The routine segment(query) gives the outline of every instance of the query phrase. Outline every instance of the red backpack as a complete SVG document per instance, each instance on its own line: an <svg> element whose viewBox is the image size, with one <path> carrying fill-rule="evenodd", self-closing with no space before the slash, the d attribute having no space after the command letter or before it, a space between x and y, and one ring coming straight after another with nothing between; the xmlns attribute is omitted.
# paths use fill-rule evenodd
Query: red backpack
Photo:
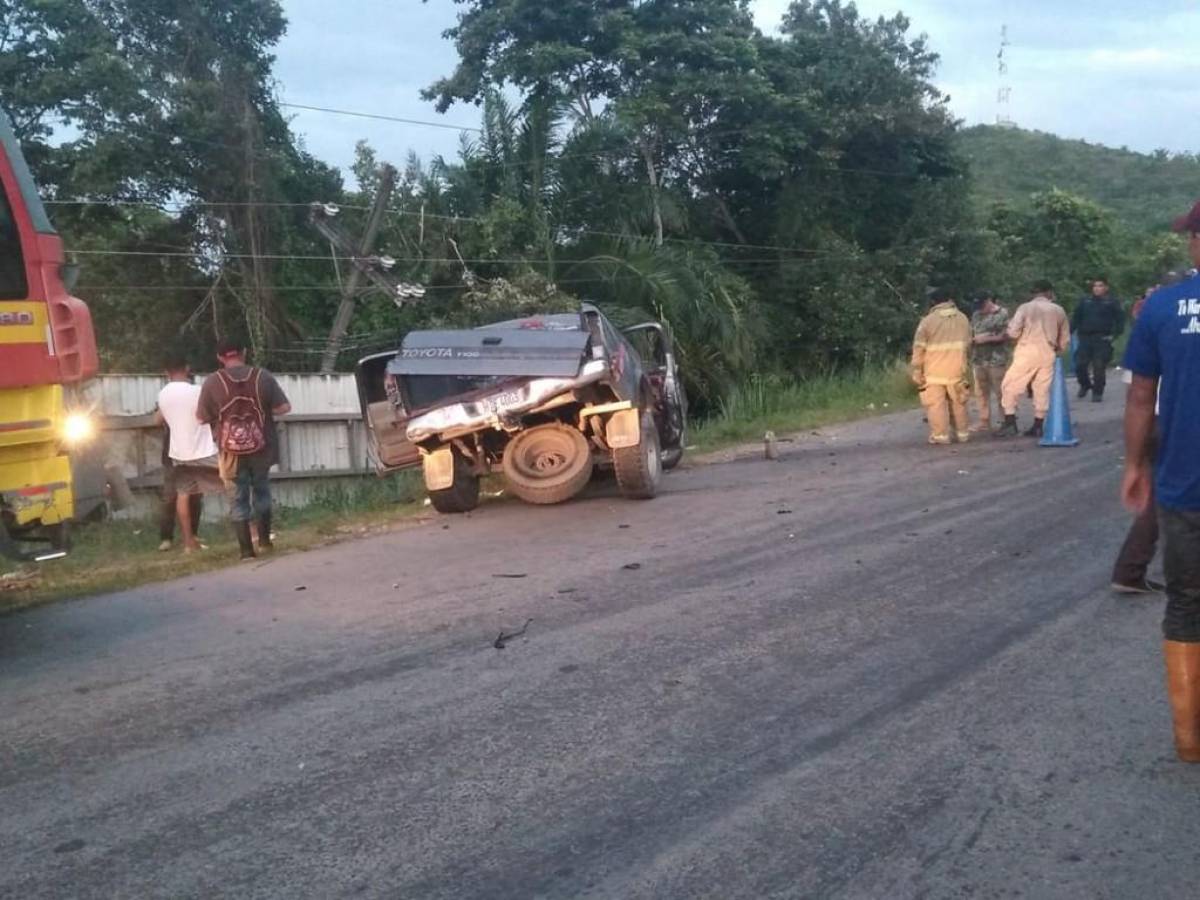
<svg viewBox="0 0 1200 900"><path fill-rule="evenodd" d="M260 369L253 367L244 379L235 379L223 370L216 372L227 394L219 413L218 444L220 451L240 456L258 453L266 448L265 418L259 398Z"/></svg>

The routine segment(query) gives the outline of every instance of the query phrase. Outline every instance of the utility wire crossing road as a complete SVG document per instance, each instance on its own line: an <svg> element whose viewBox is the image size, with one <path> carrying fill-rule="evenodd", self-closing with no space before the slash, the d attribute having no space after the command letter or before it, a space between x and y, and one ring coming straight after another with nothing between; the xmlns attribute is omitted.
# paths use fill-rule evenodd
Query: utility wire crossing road
<svg viewBox="0 0 1200 900"><path fill-rule="evenodd" d="M1199 771L1175 763L1158 644L1161 601L1111 597L1108 570L1129 518L1118 506L1120 394L1104 402L1076 407L1080 448L1044 451L1026 439L930 449L917 412L827 430L785 447L778 463L751 459L675 472L655 502L622 502L607 485L562 508L492 503L469 518L434 518L405 530L251 566L0 618L0 896L18 898L208 897L551 898L974 897L1196 898L1200 876Z"/></svg>

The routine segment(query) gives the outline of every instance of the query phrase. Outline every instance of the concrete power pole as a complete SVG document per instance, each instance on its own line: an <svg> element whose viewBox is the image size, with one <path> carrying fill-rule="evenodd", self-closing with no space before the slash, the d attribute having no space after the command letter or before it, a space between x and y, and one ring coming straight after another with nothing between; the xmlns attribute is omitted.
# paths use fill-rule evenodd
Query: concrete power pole
<svg viewBox="0 0 1200 900"><path fill-rule="evenodd" d="M391 199L397 173L393 167L385 164L381 167L377 191L364 234L356 249L355 260L343 285L339 305L321 361L320 370L322 374L333 373L344 338L353 316L361 277L363 270L357 262L371 254L381 225Z"/></svg>

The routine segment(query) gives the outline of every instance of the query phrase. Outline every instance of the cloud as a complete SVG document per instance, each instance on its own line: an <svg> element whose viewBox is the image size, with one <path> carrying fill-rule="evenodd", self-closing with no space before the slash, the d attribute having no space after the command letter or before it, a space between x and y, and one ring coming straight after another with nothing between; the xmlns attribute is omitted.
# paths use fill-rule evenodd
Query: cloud
<svg viewBox="0 0 1200 900"><path fill-rule="evenodd" d="M1161 147L1191 153L1200 147L1200 117L1196 117L1191 83L1180 73L1194 73L1199 65L1183 37L1200 33L1200 10L1194 0L1091 0L1084 16L1075 0L860 0L857 6L866 17L891 16L902 10L911 21L913 37L925 32L942 59L935 80L951 98L951 110L969 124L996 121L999 76L995 63L1001 24L1008 24L1012 116L1020 125L1102 143L1148 151ZM282 98L297 103L357 110L472 126L479 122L475 108L456 106L443 117L418 96L421 88L452 71L457 61L454 46L441 35L454 24L461 8L451 0L360 0L336 4L325 0L282 0L289 22L288 33L277 49L276 73ZM460 138L455 131L297 111L292 125L316 156L345 169L352 160L355 140L367 137L383 158L402 164L410 149L427 159L438 154L454 157ZM755 0L751 7L761 30L774 32L790 0Z"/></svg>

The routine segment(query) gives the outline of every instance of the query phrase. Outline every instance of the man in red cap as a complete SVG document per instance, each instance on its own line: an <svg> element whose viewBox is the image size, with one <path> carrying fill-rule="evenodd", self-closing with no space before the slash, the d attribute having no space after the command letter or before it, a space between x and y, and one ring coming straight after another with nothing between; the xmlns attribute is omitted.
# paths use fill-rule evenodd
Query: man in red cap
<svg viewBox="0 0 1200 900"><path fill-rule="evenodd" d="M1185 762L1200 763L1200 452L1200 290L1200 275L1196 275L1160 289L1151 294L1135 323L1123 364L1132 374L1125 412L1126 461L1121 491L1123 501L1134 513L1143 513L1156 497L1164 546L1167 606L1163 624L1165 661L1177 756ZM1200 202L1174 223L1175 230L1188 235L1191 258L1200 267ZM1157 472L1153 461L1156 397L1158 401Z"/></svg>
<svg viewBox="0 0 1200 900"><path fill-rule="evenodd" d="M264 368L247 365L244 344L226 339L217 344L217 358L221 367L206 379L200 393L196 415L200 422L212 426L217 447L221 477L225 481L230 502L230 512L243 560L256 557L251 534L251 521L257 519L260 549L271 550L272 500L268 469L278 461L278 441L275 420L291 411L290 403L275 377Z"/></svg>

